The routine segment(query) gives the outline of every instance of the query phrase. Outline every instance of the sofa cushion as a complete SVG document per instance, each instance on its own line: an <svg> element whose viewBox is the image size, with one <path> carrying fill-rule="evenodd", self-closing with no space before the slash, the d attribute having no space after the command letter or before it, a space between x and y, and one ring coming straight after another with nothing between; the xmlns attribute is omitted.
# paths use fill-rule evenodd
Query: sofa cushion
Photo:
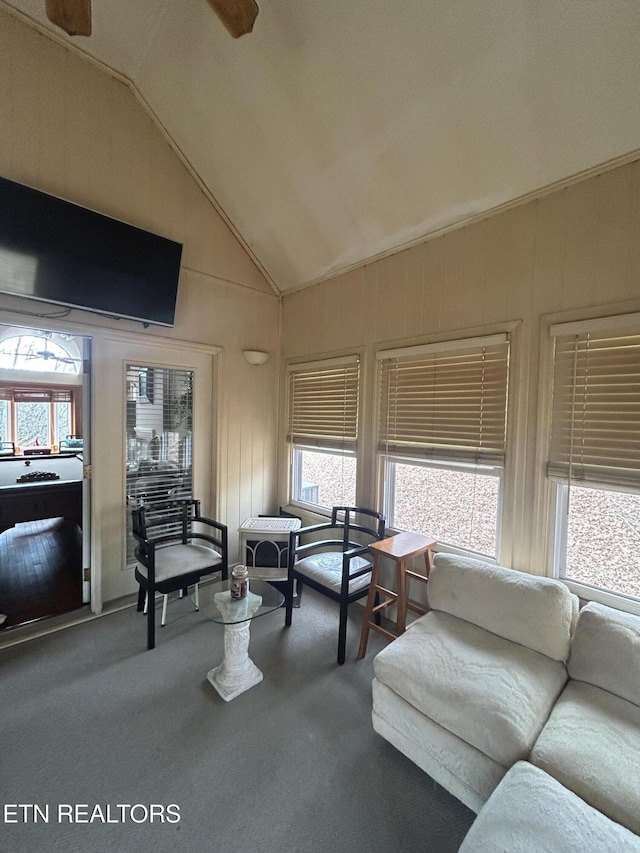
<svg viewBox="0 0 640 853"><path fill-rule="evenodd" d="M563 583L554 579L536 576L469 558L438 553L435 558L428 586L429 605L432 609L443 611L559 661L566 661L569 655L571 633L577 616L578 600Z"/></svg>
<svg viewBox="0 0 640 853"><path fill-rule="evenodd" d="M592 806L640 835L640 707L599 688L582 682L570 680L555 706L532 751L530 760L575 793Z"/></svg>
<svg viewBox="0 0 640 853"><path fill-rule="evenodd" d="M415 621L408 630L375 657L374 666L376 678L434 721L505 767L527 756L567 678L564 664L546 657L537 652L506 640L449 614L433 611Z"/></svg>
<svg viewBox="0 0 640 853"><path fill-rule="evenodd" d="M594 602L585 606L580 612L572 645L568 669L571 678L591 684L615 694L640 706L640 618Z"/></svg>
<svg viewBox="0 0 640 853"><path fill-rule="evenodd" d="M640 853L640 839L590 806L547 774L526 762L518 762L505 776L493 793L474 822L460 848L460 853L584 853L591 850L600 853Z"/></svg>

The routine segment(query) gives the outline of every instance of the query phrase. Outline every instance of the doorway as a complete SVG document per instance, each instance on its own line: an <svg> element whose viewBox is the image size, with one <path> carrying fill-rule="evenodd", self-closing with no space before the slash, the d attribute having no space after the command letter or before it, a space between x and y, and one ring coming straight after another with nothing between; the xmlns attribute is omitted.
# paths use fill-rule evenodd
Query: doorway
<svg viewBox="0 0 640 853"><path fill-rule="evenodd" d="M88 433L90 362L90 338L49 330L0 325L0 613L5 617L2 626L5 630L81 608L89 599L89 483L85 478L89 447L85 437Z"/></svg>

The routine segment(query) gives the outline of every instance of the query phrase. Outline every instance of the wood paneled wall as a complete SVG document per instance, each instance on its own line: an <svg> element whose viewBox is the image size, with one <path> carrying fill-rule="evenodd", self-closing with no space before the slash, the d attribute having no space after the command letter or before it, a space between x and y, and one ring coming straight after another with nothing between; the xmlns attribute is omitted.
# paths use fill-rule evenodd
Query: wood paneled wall
<svg viewBox="0 0 640 853"><path fill-rule="evenodd" d="M603 315L640 307L640 161L634 161L447 233L284 298L282 320L283 360L359 351L364 352L365 372L360 499L375 505L373 446L375 349L392 344L413 344L437 338L456 337L485 328L498 329L516 322L513 393L518 397L511 428L502 562L543 573L546 548L543 532L535 520L541 518L541 468L537 452L538 406L541 358L548 355L543 329L545 316L558 313L578 317ZM286 498L286 449L281 447L280 498Z"/></svg>

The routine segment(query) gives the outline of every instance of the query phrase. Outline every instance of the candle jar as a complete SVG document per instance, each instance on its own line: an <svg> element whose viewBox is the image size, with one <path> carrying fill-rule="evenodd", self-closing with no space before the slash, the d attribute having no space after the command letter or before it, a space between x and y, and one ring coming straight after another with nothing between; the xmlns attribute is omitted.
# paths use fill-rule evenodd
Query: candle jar
<svg viewBox="0 0 640 853"><path fill-rule="evenodd" d="M237 600L243 599L247 596L248 586L248 570L246 566L236 566L233 570L230 591L232 599Z"/></svg>

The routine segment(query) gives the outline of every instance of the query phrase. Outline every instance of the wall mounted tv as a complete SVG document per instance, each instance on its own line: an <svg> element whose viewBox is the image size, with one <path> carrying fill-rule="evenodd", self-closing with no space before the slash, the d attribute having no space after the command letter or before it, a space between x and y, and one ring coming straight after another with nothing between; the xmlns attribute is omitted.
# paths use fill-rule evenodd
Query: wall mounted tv
<svg viewBox="0 0 640 853"><path fill-rule="evenodd" d="M151 324L172 326L174 321L182 245L167 239L9 180L0 177L0 292Z"/></svg>

